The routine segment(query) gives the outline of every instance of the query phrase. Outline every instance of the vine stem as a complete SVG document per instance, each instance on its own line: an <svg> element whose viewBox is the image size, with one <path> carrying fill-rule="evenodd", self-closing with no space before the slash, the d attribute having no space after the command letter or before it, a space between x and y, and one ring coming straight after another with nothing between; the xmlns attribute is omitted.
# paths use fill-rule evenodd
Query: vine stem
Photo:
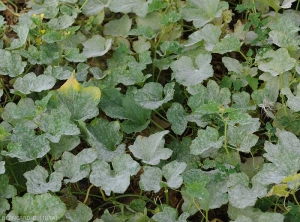
<svg viewBox="0 0 300 222"><path fill-rule="evenodd" d="M91 188L95 186L93 185L94 184L90 185L87 191L86 196L83 202L83 204L87 204L86 203L88 199Z"/></svg>
<svg viewBox="0 0 300 222"><path fill-rule="evenodd" d="M224 138L225 136L224 144L224 148L231 164L234 166L234 163L229 152L227 145L227 132L228 122L223 118L225 117L221 116L224 122Z"/></svg>

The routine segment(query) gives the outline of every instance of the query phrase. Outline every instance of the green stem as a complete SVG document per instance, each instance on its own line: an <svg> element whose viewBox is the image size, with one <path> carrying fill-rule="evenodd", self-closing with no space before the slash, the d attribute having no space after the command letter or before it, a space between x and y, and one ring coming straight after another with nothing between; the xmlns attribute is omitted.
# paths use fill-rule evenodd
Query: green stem
<svg viewBox="0 0 300 222"><path fill-rule="evenodd" d="M232 165L234 166L234 163L229 152L227 145L227 131L228 123L223 117L223 116L220 117L223 119L224 123L224 148L228 157L229 160Z"/></svg>
<svg viewBox="0 0 300 222"><path fill-rule="evenodd" d="M79 9L82 10L83 7L87 4L89 0L86 0Z"/></svg>
<svg viewBox="0 0 300 222"><path fill-rule="evenodd" d="M300 0L297 1L296 9L294 10L298 11Z"/></svg>
<svg viewBox="0 0 300 222"><path fill-rule="evenodd" d="M280 96L284 111L285 115L288 116L287 112L287 108L285 102L284 95L280 93ZM280 90L282 90L283 86L283 74L280 74L279 79L280 77Z"/></svg>
<svg viewBox="0 0 300 222"><path fill-rule="evenodd" d="M166 187L165 186L164 191L166 199L166 204L169 205L169 201L168 188Z"/></svg>
<svg viewBox="0 0 300 222"><path fill-rule="evenodd" d="M151 123L152 123L160 129L162 130L166 130L165 129L153 120L151 118ZM172 134L168 134L172 139L177 140L177 138L175 138Z"/></svg>

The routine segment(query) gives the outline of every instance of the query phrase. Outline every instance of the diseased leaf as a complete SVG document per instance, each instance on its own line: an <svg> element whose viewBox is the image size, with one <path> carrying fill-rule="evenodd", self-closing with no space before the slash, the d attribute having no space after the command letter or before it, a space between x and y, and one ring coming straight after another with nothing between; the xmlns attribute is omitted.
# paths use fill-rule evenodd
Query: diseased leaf
<svg viewBox="0 0 300 222"><path fill-rule="evenodd" d="M41 166L37 165L33 170L25 172L24 176L27 180L26 184L28 192L34 194L39 194L46 193L49 191L55 192L60 191L62 185L63 175L57 172L53 172L50 176L48 182L46 181L49 175L49 174L46 169L45 169Z"/></svg>
<svg viewBox="0 0 300 222"><path fill-rule="evenodd" d="M138 136L135 141L134 144L129 146L129 149L133 154L136 158L142 159L142 162L147 163L145 164L155 165L159 164L160 160L164 160L169 158L171 156L172 152L169 148L164 148L164 142L163 136L164 136L170 132L166 130L151 135L148 137Z"/></svg>
<svg viewBox="0 0 300 222"><path fill-rule="evenodd" d="M181 135L185 130L187 126L188 121L187 118L187 114L184 109L182 105L178 103L174 102L170 108L168 110L166 115L169 121L172 123L171 128L175 134Z"/></svg>
<svg viewBox="0 0 300 222"><path fill-rule="evenodd" d="M41 75L37 76L33 73L31 72L22 77L17 78L17 79L13 86L15 88L11 91L14 92L20 92L24 94L29 94L32 92L40 92L44 90L48 90L52 88L55 84L56 83L56 79L55 78L51 76Z"/></svg>
<svg viewBox="0 0 300 222"><path fill-rule="evenodd" d="M300 86L298 83L296 91L297 94L294 97L294 95L288 87L281 89L281 94L286 95L287 99L288 98L286 103L289 108L293 111L296 112L300 111Z"/></svg>
<svg viewBox="0 0 300 222"><path fill-rule="evenodd" d="M5 173L5 162L4 161L0 161L0 175Z"/></svg>
<svg viewBox="0 0 300 222"><path fill-rule="evenodd" d="M182 18L188 21L193 21L193 25L197 28L199 28L203 26L214 19L214 18L221 17L222 13L223 10L228 9L229 5L228 6L228 2L217 0L212 0L208 1L204 0L191 0L186 7L185 7L181 9Z"/></svg>
<svg viewBox="0 0 300 222"><path fill-rule="evenodd" d="M109 9L113 12L131 13L132 12L136 14L141 17L143 17L147 14L148 8L148 1L146 2L143 0L111 0L110 4L109 5Z"/></svg>
<svg viewBox="0 0 300 222"><path fill-rule="evenodd" d="M64 179L65 184L70 182L73 183L77 182L86 177L87 177L90 172L90 167L88 164L93 162L97 157L97 154L95 149L90 148L86 148L76 155L76 156L71 153L67 151L63 153L61 160L60 160L56 162L55 163L53 167L57 173L61 173L63 176L68 178L69 179Z"/></svg>
<svg viewBox="0 0 300 222"><path fill-rule="evenodd" d="M11 43L10 47L7 49L16 49L22 47L26 42L27 37L29 32L29 28L30 24L29 25L27 21L22 20L22 18L21 18L18 24L13 27L14 32L17 33L17 34L19 38L14 38L12 42Z"/></svg>
<svg viewBox="0 0 300 222"><path fill-rule="evenodd" d="M164 103L168 102L169 101L173 98L174 92L174 87L175 83L167 83L164 88L158 83L152 82L148 83L146 83L143 88L135 91L134 94L134 99L137 104L146 109L154 110L158 108ZM162 93L164 90L165 98L162 98Z"/></svg>
<svg viewBox="0 0 300 222"><path fill-rule="evenodd" d="M81 142L79 136L80 135L72 136L68 136L62 135L58 143L50 143L50 145L51 149L49 153L53 156L54 159L56 159L60 158L65 151L70 151L77 147L80 143Z"/></svg>
<svg viewBox="0 0 300 222"><path fill-rule="evenodd" d="M173 70L173 75L178 83L183 85L186 86L191 86L196 85L213 76L213 70L211 64L210 64L212 57L210 54L200 54L196 57L195 61L196 67L194 66L192 58L185 56L182 57L171 65L171 69Z"/></svg>
<svg viewBox="0 0 300 222"><path fill-rule="evenodd" d="M225 37L222 40L214 46L212 52L215 53L224 54L228 52L237 51L241 50L240 49L241 44L239 39L235 36L233 35L229 35Z"/></svg>
<svg viewBox="0 0 300 222"><path fill-rule="evenodd" d="M110 0L90 0L86 3L86 5L84 1L84 7L82 8L82 12L86 15L88 16L97 15L100 11L104 10L105 6L106 8L110 2Z"/></svg>
<svg viewBox="0 0 300 222"><path fill-rule="evenodd" d="M71 122L70 117L71 119L71 115L70 111L64 106L62 105L56 109L51 110L51 113L45 113L41 116L38 116L35 120L36 124L38 125L40 129L48 134L50 134L48 138L51 142L58 143L62 135L77 135L81 133L75 124Z"/></svg>
<svg viewBox="0 0 300 222"><path fill-rule="evenodd" d="M127 154L121 154L121 155L114 157L112 160L113 171L110 166L107 162L100 160L95 161L92 165L92 171L90 175L90 179L91 183L98 187L102 188L109 197L111 192L118 193L124 193L128 187L130 183L130 177L136 174L140 170L140 165L135 161Z"/></svg>
<svg viewBox="0 0 300 222"><path fill-rule="evenodd" d="M80 120L84 121L84 120L92 118L98 115L99 111L97 107L101 96L101 92L99 88L94 86L83 87L78 83L73 74L57 91L59 96L59 97L63 104L68 108L72 115L72 120Z"/></svg>
<svg viewBox="0 0 300 222"><path fill-rule="evenodd" d="M21 123L17 123L16 127L13 129L13 133L11 137L11 140L7 147L7 151L3 150L2 155L18 158L20 162L23 162L33 160L39 158L41 158L48 153L50 149L49 142L46 138L45 135L36 135L34 130L27 126Z"/></svg>
<svg viewBox="0 0 300 222"><path fill-rule="evenodd" d="M276 76L281 74L292 69L295 65L296 64L296 60L290 56L287 49L283 48L279 48L279 49L275 51L270 49L265 53L262 56L258 55L256 56L255 61L257 62L258 66L259 69L265 72L269 72L272 76Z"/></svg>
<svg viewBox="0 0 300 222"><path fill-rule="evenodd" d="M24 71L25 65L26 67L26 62L23 62L21 56L15 52L13 51L12 53L6 50L0 49L0 57L2 58L0 61L0 69L1 75L8 75L11 77L15 77L21 75Z"/></svg>
<svg viewBox="0 0 300 222"><path fill-rule="evenodd" d="M99 35L93 35L93 37L89 39L82 43L84 47L83 50L82 54L88 58L94 57L101 56L107 53L107 52L110 48L112 44L112 39L106 39Z"/></svg>
<svg viewBox="0 0 300 222"><path fill-rule="evenodd" d="M163 211L155 214L153 214L155 215L151 218L158 222L172 221L173 222L184 222L188 221L186 219L190 216L188 212L187 214L186 212L180 215L180 216L177 221L178 213L174 208L168 206L164 206L163 209Z"/></svg>
<svg viewBox="0 0 300 222"><path fill-rule="evenodd" d="M47 23L50 28L56 30L60 30L65 29L72 25L73 24L75 20L73 16L70 16L65 14L63 15L62 15L57 18L53 18Z"/></svg>
<svg viewBox="0 0 300 222"><path fill-rule="evenodd" d="M127 37L128 34L132 24L132 19L129 19L128 15L126 14L119 19L114 20L110 21L104 25L104 32L103 30L104 35L117 36Z"/></svg>
<svg viewBox="0 0 300 222"><path fill-rule="evenodd" d="M48 193L38 195L34 195L29 193L25 193L22 197L14 197L12 201L12 208L11 212L7 215L9 219L10 218L15 218L20 216L26 218L31 218L32 221L37 220L33 218L38 218L39 222L43 221L42 217L43 218L47 218L49 222L54 222L58 220L63 217L66 211L66 207L64 203L56 196L54 196ZM49 217L52 216L54 217Z"/></svg>
<svg viewBox="0 0 300 222"><path fill-rule="evenodd" d="M70 209L65 213L65 217L71 221L74 222L90 221L93 217L93 214L91 208L84 204L80 202L75 209Z"/></svg>
<svg viewBox="0 0 300 222"><path fill-rule="evenodd" d="M168 187L172 188L173 189L177 189L182 185L183 181L182 177L179 175L186 169L187 165L186 163L185 163L174 161L171 162L162 167L162 172L164 177L166 178Z"/></svg>
<svg viewBox="0 0 300 222"><path fill-rule="evenodd" d="M198 136L193 140L190 148L191 150L191 154L196 155L200 155L207 151L221 148L224 139L222 135L222 137L219 137L219 134L217 130L211 127L208 127L204 130L198 130Z"/></svg>
<svg viewBox="0 0 300 222"><path fill-rule="evenodd" d="M144 165L143 170L144 171L140 178L139 185L142 190L147 191L153 191L156 193L161 189L160 182L161 184L162 176L162 172L160 168L156 167L145 166Z"/></svg>

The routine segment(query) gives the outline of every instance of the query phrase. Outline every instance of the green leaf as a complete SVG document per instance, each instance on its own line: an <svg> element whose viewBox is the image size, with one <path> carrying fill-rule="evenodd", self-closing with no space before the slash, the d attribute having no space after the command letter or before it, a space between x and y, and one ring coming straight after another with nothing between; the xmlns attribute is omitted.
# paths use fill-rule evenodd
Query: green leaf
<svg viewBox="0 0 300 222"><path fill-rule="evenodd" d="M160 10L165 8L166 6L167 8L167 3L161 0L153 0L148 6L148 12L156 11L160 11Z"/></svg>
<svg viewBox="0 0 300 222"><path fill-rule="evenodd" d="M182 185L183 181L182 177L179 175L186 169L187 165L188 164L181 162L173 161L163 166L162 169L163 176L165 177L167 181L166 182L168 186L169 187L173 189L177 189Z"/></svg>
<svg viewBox="0 0 300 222"><path fill-rule="evenodd" d="M99 35L93 35L93 37L83 42L82 44L84 47L82 53L82 54L88 58L101 56L107 53L109 50L112 44L112 39L106 39Z"/></svg>
<svg viewBox="0 0 300 222"><path fill-rule="evenodd" d="M145 166L144 165L143 170L144 171L140 178L139 185L142 190L147 191L153 191L156 193L161 189L160 182L161 184L162 176L162 172L160 168L156 167Z"/></svg>
<svg viewBox="0 0 300 222"><path fill-rule="evenodd" d="M170 123L172 123L171 128L175 134L181 135L185 130L187 126L188 121L187 120L187 114L184 109L182 105L178 103L174 102L170 108L168 110L166 115Z"/></svg>
<svg viewBox="0 0 300 222"><path fill-rule="evenodd" d="M66 207L64 203L56 196L54 196L48 193L39 195L35 195L27 193L21 197L14 197L12 201L12 210L7 216L12 218L20 216L26 218L30 218L30 220L34 221L36 220L40 222L44 220L41 218L47 218L49 222L54 222L58 220L63 217L66 211Z"/></svg>
<svg viewBox="0 0 300 222"><path fill-rule="evenodd" d="M60 173L65 177L69 179L64 179L65 184L70 182L73 183L77 182L86 177L87 177L90 172L90 167L88 164L93 162L97 157L96 150L91 148L85 148L75 156L71 153L67 151L63 153L61 160L58 161L54 163L54 168L57 173Z"/></svg>
<svg viewBox="0 0 300 222"><path fill-rule="evenodd" d="M186 212L180 215L180 216L177 221L178 214L177 210L173 208L168 206L164 206L163 209L163 211L155 214L153 214L155 215L151 218L158 222L172 221L173 222L186 222L188 217L190 216L188 212L187 214Z"/></svg>
<svg viewBox="0 0 300 222"><path fill-rule="evenodd" d="M280 9L280 5L278 4L280 4L279 0L261 0L259 1L269 6L275 10L277 13Z"/></svg>
<svg viewBox="0 0 300 222"><path fill-rule="evenodd" d="M59 59L61 51L61 50L56 43L46 43L39 47L39 49L32 45L29 46L27 50L20 50L20 54L26 58L28 59L29 63L34 64L32 65L39 64L50 64L55 60Z"/></svg>
<svg viewBox="0 0 300 222"><path fill-rule="evenodd" d="M112 20L107 23L104 25L104 29L103 31L104 35L117 36L127 37L132 24L132 19L129 19L129 16L126 14L119 19Z"/></svg>
<svg viewBox="0 0 300 222"><path fill-rule="evenodd" d="M109 117L113 118L126 119L121 124L121 128L127 133L135 132L139 132L146 128L150 122L148 119L150 118L151 110L147 110L136 104L136 103L131 92L127 92L126 96L122 95L117 89L111 89L107 90L103 90L103 97L100 103L100 107Z"/></svg>
<svg viewBox="0 0 300 222"><path fill-rule="evenodd" d="M141 36L145 38L150 40L151 39L155 37L156 35L156 34L150 26L144 26L138 25L135 29L131 29L129 33L129 35Z"/></svg>
<svg viewBox="0 0 300 222"><path fill-rule="evenodd" d="M74 222L90 221L93 217L93 214L91 208L84 204L80 202L75 209L71 209L69 210L65 213L65 217L71 221Z"/></svg>
<svg viewBox="0 0 300 222"><path fill-rule="evenodd" d="M9 184L9 179L7 175L5 174L1 174L0 177L0 199L6 198L4 199L6 199L14 197L16 194L17 196L17 191L14 186Z"/></svg>
<svg viewBox="0 0 300 222"><path fill-rule="evenodd" d="M181 13L183 18L187 21L193 21L193 26L194 24L195 28L199 28L203 26L214 19L214 18L221 17L223 9L224 10L229 8L228 2L226 2L218 0L212 0L208 1L204 0L190 0L187 6L181 9Z"/></svg>
<svg viewBox="0 0 300 222"><path fill-rule="evenodd" d="M146 2L143 0L111 0L109 5L109 9L113 12L121 12L125 14L128 13L134 13L141 17L142 17L146 16L148 9L148 2Z"/></svg>
<svg viewBox="0 0 300 222"><path fill-rule="evenodd" d="M281 74L294 68L296 61L293 57L292 59L289 54L287 49L283 48L279 48L279 49L275 51L270 49L265 53L262 56L258 55L256 56L255 61L257 62L258 66L259 69L265 72L269 72L272 76L276 76Z"/></svg>
<svg viewBox="0 0 300 222"><path fill-rule="evenodd" d="M59 159L65 151L70 151L77 147L80 143L81 142L79 136L68 136L62 135L58 143L50 143L50 145L51 149L49 153L51 154L54 159Z"/></svg>
<svg viewBox="0 0 300 222"><path fill-rule="evenodd" d="M1 75L8 75L11 77L15 77L21 75L24 71L25 65L26 67L26 62L23 62L21 56L17 53L13 51L12 53L6 50L0 49L0 57L2 58L0 61L0 69Z"/></svg>
<svg viewBox="0 0 300 222"><path fill-rule="evenodd" d="M14 93L15 92L20 92L24 94L29 94L32 92L40 92L44 90L48 90L52 88L55 84L56 83L56 79L55 78L51 76L41 75L37 76L33 73L32 72L27 74L23 77L18 77L13 86L15 88L11 91Z"/></svg>
<svg viewBox="0 0 300 222"><path fill-rule="evenodd" d="M171 13L163 14L161 21L161 25L162 24L166 26L168 26L172 24L173 23L175 23L181 19L181 14L174 11L169 12Z"/></svg>
<svg viewBox="0 0 300 222"><path fill-rule="evenodd" d="M211 127L208 127L204 130L198 130L198 136L193 140L190 148L191 152L191 154L196 155L200 155L206 152L214 152L216 148L217 149L221 148L221 147L223 143L224 137L219 137L219 134L217 130Z"/></svg>
<svg viewBox="0 0 300 222"><path fill-rule="evenodd" d="M46 138L45 135L35 135L35 131L28 126L25 125L21 123L17 123L16 127L14 128L13 133L11 137L11 140L7 147L7 151L3 150L2 155L18 158L20 162L23 162L33 160L39 158L41 158L48 153L50 149L49 142Z"/></svg>
<svg viewBox="0 0 300 222"><path fill-rule="evenodd" d="M154 110L160 107L162 104L167 102L173 99L174 91L174 87L175 83L167 83L163 89L162 85L158 83L152 82L148 83L146 83L143 88L135 91L134 94L134 99L137 104L146 109ZM162 93L164 90L165 98L162 98Z"/></svg>
<svg viewBox="0 0 300 222"><path fill-rule="evenodd" d="M87 60L86 56L81 53L79 53L79 49L77 48L69 48L64 50L64 56L68 61L73 62L85 62Z"/></svg>
<svg viewBox="0 0 300 222"><path fill-rule="evenodd" d="M87 124L87 128L94 137L107 148L107 149L112 151L116 149L116 146L120 144L123 138L123 136L121 132L120 131L120 125L118 121L114 121L110 122L105 119L99 118L93 120L90 124Z"/></svg>
<svg viewBox="0 0 300 222"><path fill-rule="evenodd" d="M215 53L224 54L228 52L237 51L237 53L240 49L241 44L239 39L235 36L233 35L229 35L227 36L226 36L218 43L214 46L212 52Z"/></svg>
<svg viewBox="0 0 300 222"><path fill-rule="evenodd" d="M39 194L46 193L49 191L55 192L60 191L62 185L61 181L63 180L63 175L57 172L53 172L50 176L48 180L47 179L49 175L46 169L45 169L41 166L37 165L33 170L25 172L24 176L27 180L26 184L28 192L34 194Z"/></svg>
<svg viewBox="0 0 300 222"><path fill-rule="evenodd" d="M92 86L86 87L82 87L77 81L73 74L57 91L60 99L66 106L72 114L72 119L85 121L84 120L92 118L98 115L99 111L97 107L100 100L101 94L101 90L97 87Z"/></svg>
<svg viewBox="0 0 300 222"><path fill-rule="evenodd" d="M195 61L196 67L194 66L192 58L185 56L182 57L171 65L171 69L173 70L173 75L178 83L183 85L186 86L191 86L196 85L213 76L213 71L212 67L210 63L213 57L209 54L200 54L196 57Z"/></svg>
<svg viewBox="0 0 300 222"><path fill-rule="evenodd" d="M136 174L140 170L140 166L137 162L133 160L129 154L121 154L121 155L114 157L112 160L113 171L108 163L102 160L98 160L92 163L92 171L90 175L90 182L96 186L102 188L109 197L111 192L118 193L124 193L128 187L130 183L130 177Z"/></svg>
<svg viewBox="0 0 300 222"><path fill-rule="evenodd" d="M137 159L142 159L142 162L147 163L145 164L155 165L159 164L160 160L164 160L169 158L171 156L172 152L169 148L164 148L164 144L165 140L163 138L169 131L165 130L151 135L148 137L138 136L135 141L134 144L129 146L129 149Z"/></svg>

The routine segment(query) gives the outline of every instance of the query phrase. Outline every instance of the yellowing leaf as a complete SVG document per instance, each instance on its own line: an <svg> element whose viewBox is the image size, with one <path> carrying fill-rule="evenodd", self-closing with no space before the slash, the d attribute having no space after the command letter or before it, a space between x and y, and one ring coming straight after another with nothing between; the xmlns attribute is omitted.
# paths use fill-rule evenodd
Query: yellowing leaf
<svg viewBox="0 0 300 222"><path fill-rule="evenodd" d="M57 90L61 100L63 104L65 104L71 113L72 115L72 119L85 121L84 120L93 118L99 114L99 110L97 106L100 101L101 93L100 89L94 86L84 87L79 83L77 81L74 76L74 71L70 78Z"/></svg>
<svg viewBox="0 0 300 222"><path fill-rule="evenodd" d="M64 94L68 94L68 92L70 89L74 89L73 90L78 92L82 88L80 84L79 84L75 78L74 72L73 72L70 78L62 85L58 91Z"/></svg>
<svg viewBox="0 0 300 222"><path fill-rule="evenodd" d="M285 177L282 181L283 183L294 182L298 182L296 181L300 182L300 173L293 175L292 175Z"/></svg>
<svg viewBox="0 0 300 222"><path fill-rule="evenodd" d="M288 186L287 184L276 184L278 185L274 185L268 193L267 196L270 196L275 195L281 197L288 197L289 195L289 191L285 190L289 187Z"/></svg>

